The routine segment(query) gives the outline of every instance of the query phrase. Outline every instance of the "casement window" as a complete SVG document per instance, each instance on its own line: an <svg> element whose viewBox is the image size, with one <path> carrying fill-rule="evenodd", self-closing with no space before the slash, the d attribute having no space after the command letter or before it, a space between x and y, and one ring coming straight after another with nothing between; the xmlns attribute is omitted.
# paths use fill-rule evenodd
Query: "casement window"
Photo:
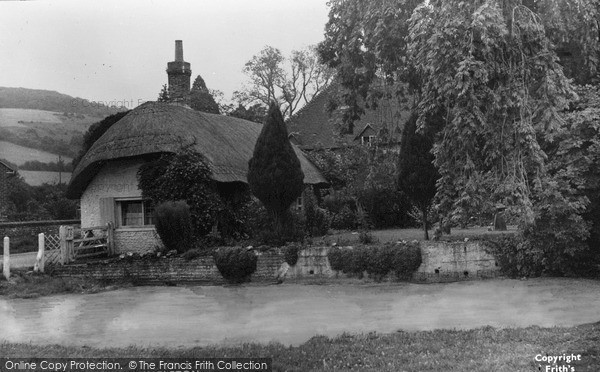
<svg viewBox="0 0 600 372"><path fill-rule="evenodd" d="M146 200L117 200L117 225L125 227L132 226L147 226L154 225L154 216L153 218L154 208L150 202Z"/></svg>
<svg viewBox="0 0 600 372"><path fill-rule="evenodd" d="M131 227L154 226L154 207L150 201L139 198L102 198L100 201L100 210L102 225L112 221L117 227Z"/></svg>
<svg viewBox="0 0 600 372"><path fill-rule="evenodd" d="M296 199L295 205L295 209L298 211L302 211L303 207L303 194Z"/></svg>

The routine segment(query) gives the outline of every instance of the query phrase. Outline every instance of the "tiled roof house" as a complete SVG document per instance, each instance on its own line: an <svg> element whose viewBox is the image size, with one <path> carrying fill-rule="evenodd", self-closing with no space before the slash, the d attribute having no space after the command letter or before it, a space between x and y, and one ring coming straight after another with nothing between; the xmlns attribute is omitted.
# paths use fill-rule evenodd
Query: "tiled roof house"
<svg viewBox="0 0 600 372"><path fill-rule="evenodd" d="M304 150L309 150L321 148L334 149L348 146L361 145L370 145L376 141L396 147L400 141L402 129L409 115L408 108L403 106L396 100L381 100L377 108L373 109L366 109L364 115L354 123L354 129L353 134L338 134L341 123L341 107L329 113L328 107L331 100L335 100L341 88L337 83L333 83L317 95L286 122L291 142Z"/></svg>

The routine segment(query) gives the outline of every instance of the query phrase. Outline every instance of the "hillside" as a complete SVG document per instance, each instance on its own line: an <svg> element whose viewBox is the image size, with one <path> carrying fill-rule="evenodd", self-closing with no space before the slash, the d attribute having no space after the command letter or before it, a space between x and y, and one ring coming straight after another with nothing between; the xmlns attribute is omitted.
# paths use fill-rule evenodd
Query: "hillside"
<svg viewBox="0 0 600 372"><path fill-rule="evenodd" d="M99 107L89 101L52 91L21 88L12 88L0 87L0 141L8 142L23 148L27 148L53 154L47 161L55 161L59 154L66 158L72 158L77 155L81 146L84 134L92 123L101 121L105 117L123 110L118 108ZM17 156L28 151L21 149L13 155L4 157L8 160L22 164L25 160ZM36 154L32 160L45 161ZM2 152L5 153L9 150L5 148ZM25 158L32 158L28 154Z"/></svg>
<svg viewBox="0 0 600 372"><path fill-rule="evenodd" d="M60 113L80 114L98 117L105 117L109 115L124 110L119 108L103 106L100 107L96 104L82 98L74 97L54 91L20 88L0 87L0 108L12 108L42 110Z"/></svg>

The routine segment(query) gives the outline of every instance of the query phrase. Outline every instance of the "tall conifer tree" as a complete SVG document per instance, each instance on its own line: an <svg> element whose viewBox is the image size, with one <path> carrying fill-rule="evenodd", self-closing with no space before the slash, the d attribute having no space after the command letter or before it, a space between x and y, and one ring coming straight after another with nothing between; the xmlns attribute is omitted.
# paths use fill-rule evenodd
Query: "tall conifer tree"
<svg viewBox="0 0 600 372"><path fill-rule="evenodd" d="M249 162L248 181L251 191L264 205L274 218L275 228L278 233L282 233L290 205L302 194L304 176L299 160L290 144L287 131L281 111L276 103L271 103L265 124L263 127L255 146L253 156Z"/></svg>

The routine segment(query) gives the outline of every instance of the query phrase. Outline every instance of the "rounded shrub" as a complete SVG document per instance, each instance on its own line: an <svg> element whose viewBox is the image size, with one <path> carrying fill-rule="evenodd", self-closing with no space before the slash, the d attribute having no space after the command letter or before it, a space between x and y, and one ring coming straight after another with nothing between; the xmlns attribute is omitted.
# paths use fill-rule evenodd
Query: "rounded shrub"
<svg viewBox="0 0 600 372"><path fill-rule="evenodd" d="M191 218L190 209L187 203L183 201L168 201L158 205L155 210L155 227L158 234L165 247L169 250L175 250L180 253L184 252L190 248L192 244L193 238L192 222Z"/></svg>
<svg viewBox="0 0 600 372"><path fill-rule="evenodd" d="M213 257L217 267L222 276L229 282L236 283L241 283L249 280L250 275L256 271L257 263L257 257L255 253L244 248L238 247L221 247L214 252Z"/></svg>
<svg viewBox="0 0 600 372"><path fill-rule="evenodd" d="M330 265L333 270L340 271L344 269L343 254L342 250L338 247L333 247L328 250L327 257Z"/></svg>
<svg viewBox="0 0 600 372"><path fill-rule="evenodd" d="M300 248L298 246L294 245L289 245L284 247L284 256L285 262L292 266L296 265L297 261L298 261L299 253Z"/></svg>
<svg viewBox="0 0 600 372"><path fill-rule="evenodd" d="M398 278L408 278L418 269L422 262L421 250L418 244L407 244L396 248L394 251L394 257L392 261Z"/></svg>

